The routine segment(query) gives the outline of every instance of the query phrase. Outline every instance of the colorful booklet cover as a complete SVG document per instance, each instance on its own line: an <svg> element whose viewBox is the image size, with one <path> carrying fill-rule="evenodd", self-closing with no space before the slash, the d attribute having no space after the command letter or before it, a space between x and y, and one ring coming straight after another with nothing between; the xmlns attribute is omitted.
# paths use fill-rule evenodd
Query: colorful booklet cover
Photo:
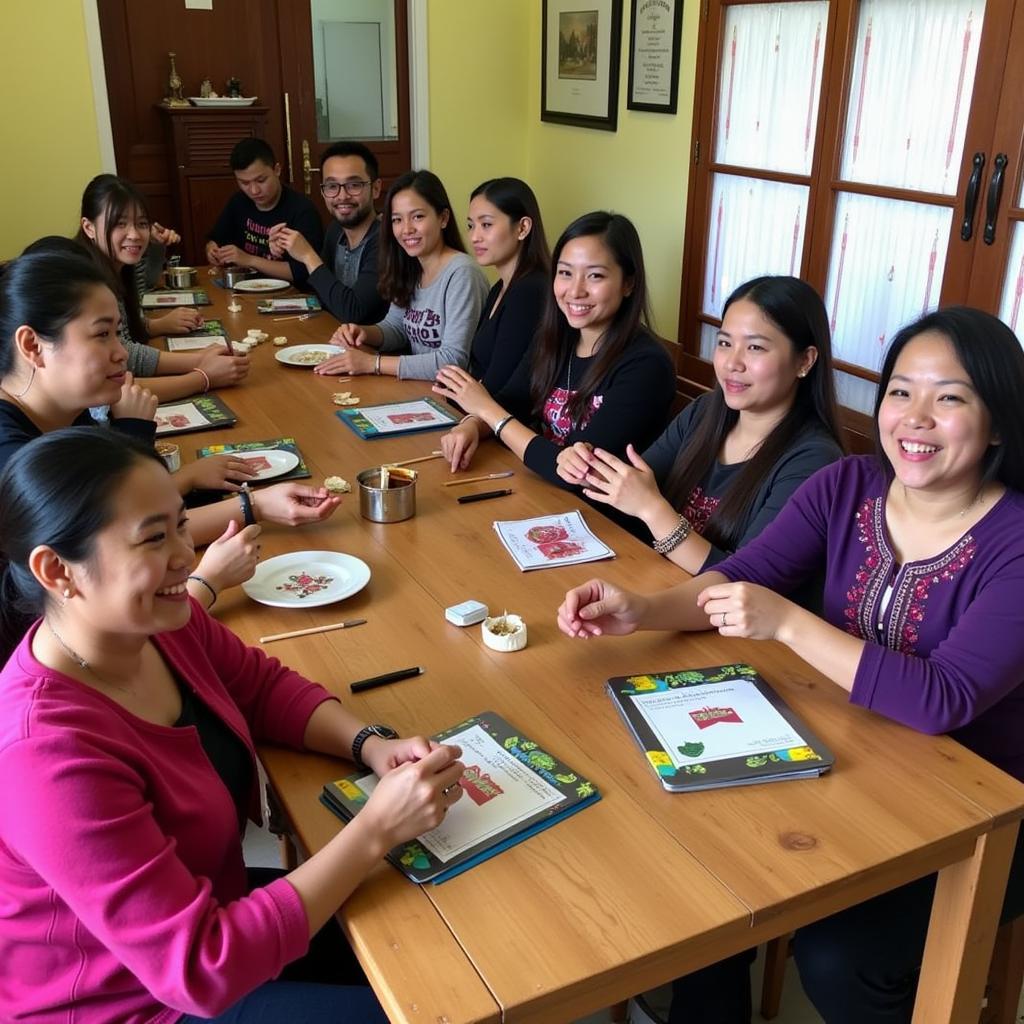
<svg viewBox="0 0 1024 1024"><path fill-rule="evenodd" d="M158 406L155 417L157 425L156 432L157 436L167 436L230 426L237 422L237 418L233 411L216 395L201 395L178 402Z"/></svg>
<svg viewBox="0 0 1024 1024"><path fill-rule="evenodd" d="M228 341L227 334L221 321L217 319L206 320L203 327L184 335L176 336L168 336L166 340L167 350L171 352L197 350L219 343L226 346Z"/></svg>
<svg viewBox="0 0 1024 1024"><path fill-rule="evenodd" d="M144 293L141 300L142 308L169 308L185 306L203 306L212 304L206 292L200 289L193 290L171 291L157 291Z"/></svg>
<svg viewBox="0 0 1024 1024"><path fill-rule="evenodd" d="M363 439L371 440L383 437L447 428L457 424L459 417L447 407L430 397L378 405L338 410L336 414L341 421Z"/></svg>
<svg viewBox="0 0 1024 1024"><path fill-rule="evenodd" d="M584 779L493 712L483 712L436 735L434 739L461 747L465 771L459 782L464 794L448 811L440 826L390 851L386 858L413 881L440 884L597 801L601 796L592 782ZM345 821L351 820L369 798L377 782L377 776L364 771L325 785L320 801Z"/></svg>
<svg viewBox="0 0 1024 1024"><path fill-rule="evenodd" d="M311 473L306 465L294 438L287 437L266 440L216 444L202 447L196 450L196 458L233 453L243 454L247 452L265 450L277 450L290 452L298 458L298 464L291 470L273 477L274 482L281 482L293 479L302 479L311 477Z"/></svg>
<svg viewBox="0 0 1024 1024"><path fill-rule="evenodd" d="M695 790L817 776L829 770L835 762L832 754L749 664L731 664L700 669L657 672L608 679L607 690L665 789L672 791Z"/></svg>
<svg viewBox="0 0 1024 1024"><path fill-rule="evenodd" d="M614 558L615 553L594 535L587 526L579 509L566 513L516 521L496 521L493 525L502 543L522 571Z"/></svg>
<svg viewBox="0 0 1024 1024"><path fill-rule="evenodd" d="M277 313L288 312L299 313L318 312L322 308L318 299L314 296L297 295L281 298L268 299L259 302L256 307L259 313Z"/></svg>

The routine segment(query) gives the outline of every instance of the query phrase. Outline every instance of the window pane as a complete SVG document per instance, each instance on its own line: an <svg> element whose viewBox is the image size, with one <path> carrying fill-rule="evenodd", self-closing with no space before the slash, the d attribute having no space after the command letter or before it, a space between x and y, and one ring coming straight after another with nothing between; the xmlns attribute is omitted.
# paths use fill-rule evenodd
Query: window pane
<svg viewBox="0 0 1024 1024"><path fill-rule="evenodd" d="M713 183L702 312L718 318L725 299L740 284L762 274L800 275L809 187L716 173Z"/></svg>
<svg viewBox="0 0 1024 1024"><path fill-rule="evenodd" d="M875 382L864 379L837 369L834 374L838 402L841 405L859 411L872 416L877 386Z"/></svg>
<svg viewBox="0 0 1024 1024"><path fill-rule="evenodd" d="M861 0L841 171L843 179L952 195L956 190L971 99L986 0Z"/></svg>
<svg viewBox="0 0 1024 1024"><path fill-rule="evenodd" d="M999 314L1001 320L1009 326L1020 339L1024 328L1024 223L1016 222L1013 226L1013 231L1007 263L1007 268Z"/></svg>
<svg viewBox="0 0 1024 1024"><path fill-rule="evenodd" d="M728 6L726 14L723 50L720 63L719 104L715 159L721 163L809 175L814 147L828 11L827 1Z"/></svg>
<svg viewBox="0 0 1024 1024"><path fill-rule="evenodd" d="M717 344L718 328L713 325L701 322L700 327L700 357L708 361L712 361Z"/></svg>
<svg viewBox="0 0 1024 1024"><path fill-rule="evenodd" d="M394 139L398 137L398 100L396 70L394 9L392 0L310 0L311 9L314 75L318 141L328 142L340 139Z"/></svg>
<svg viewBox="0 0 1024 1024"><path fill-rule="evenodd" d="M835 226L825 300L831 324L835 357L876 371L879 367L887 343L899 327L936 307L940 294L952 213L951 208L845 193L841 193L837 202Z"/></svg>

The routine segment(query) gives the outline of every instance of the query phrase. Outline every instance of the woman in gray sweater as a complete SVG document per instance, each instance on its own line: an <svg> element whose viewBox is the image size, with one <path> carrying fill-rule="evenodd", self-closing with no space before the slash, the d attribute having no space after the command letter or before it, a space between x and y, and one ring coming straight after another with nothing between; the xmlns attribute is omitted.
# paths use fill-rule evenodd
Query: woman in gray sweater
<svg viewBox="0 0 1024 1024"><path fill-rule="evenodd" d="M343 350L314 369L319 374L370 374L395 376L401 379L433 380L439 368L452 363L461 367L468 365L471 344L488 291L488 283L474 260L466 254L443 183L432 172L424 170L409 172L395 180L386 197L381 235L379 292L392 303L386 317L376 325L341 324L330 340Z"/></svg>

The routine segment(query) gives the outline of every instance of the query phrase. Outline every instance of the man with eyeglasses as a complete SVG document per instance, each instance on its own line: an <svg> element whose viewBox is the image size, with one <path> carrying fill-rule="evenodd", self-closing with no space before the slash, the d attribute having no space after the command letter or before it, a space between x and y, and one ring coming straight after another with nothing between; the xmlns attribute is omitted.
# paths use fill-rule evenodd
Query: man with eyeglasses
<svg viewBox="0 0 1024 1024"><path fill-rule="evenodd" d="M298 230L282 226L273 233L271 248L302 264L323 306L342 323L376 323L386 315L390 304L377 293L379 222L373 205L382 190L377 160L367 147L357 142L338 142L326 149L321 158L322 183L321 190L327 207L334 219L328 228L321 252Z"/></svg>
<svg viewBox="0 0 1024 1024"><path fill-rule="evenodd" d="M260 276L282 279L300 286L305 284L307 273L304 264L276 250L273 244L275 233L286 227L301 232L317 245L322 237L322 225L318 210L307 197L285 186L281 180L281 168L270 146L263 139L247 138L235 145L229 158L239 190L228 201L208 237L206 252L208 262L214 266L235 265L252 269Z"/></svg>

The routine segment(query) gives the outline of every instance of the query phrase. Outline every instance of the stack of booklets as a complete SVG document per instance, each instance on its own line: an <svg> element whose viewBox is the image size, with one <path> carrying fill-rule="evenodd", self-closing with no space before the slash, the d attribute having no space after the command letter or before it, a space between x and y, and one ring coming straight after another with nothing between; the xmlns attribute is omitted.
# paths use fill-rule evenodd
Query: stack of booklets
<svg viewBox="0 0 1024 1024"><path fill-rule="evenodd" d="M695 790L819 776L830 769L835 761L832 754L749 664L734 664L698 669L655 672L609 679L607 690L664 788L673 791Z"/></svg>
<svg viewBox="0 0 1024 1024"><path fill-rule="evenodd" d="M500 540L521 571L525 571L613 558L615 553L594 535L587 526L579 510L571 512L516 521L495 521L493 526Z"/></svg>
<svg viewBox="0 0 1024 1024"><path fill-rule="evenodd" d="M212 304L207 293L200 289L182 291L159 291L143 293L141 300L141 306L146 309L159 308L169 308L189 306L204 306Z"/></svg>
<svg viewBox="0 0 1024 1024"><path fill-rule="evenodd" d="M281 298L277 298L260 301L256 306L258 313L298 313L302 314L315 312L319 312L322 308L318 299L314 296L297 295Z"/></svg>
<svg viewBox="0 0 1024 1024"><path fill-rule="evenodd" d="M178 402L158 406L156 413L156 435L161 436L169 436L191 432L228 427L238 421L233 411L216 395L208 394L198 396Z"/></svg>
<svg viewBox="0 0 1024 1024"><path fill-rule="evenodd" d="M342 422L364 440L369 440L433 430L450 428L458 422L459 417L446 406L430 397L363 407L338 410L336 414Z"/></svg>
<svg viewBox="0 0 1024 1024"><path fill-rule="evenodd" d="M386 858L413 881L440 884L599 800L597 788L522 734L497 714L485 711L434 736L434 740L460 746L465 770L458 783L464 795L451 807L438 827L390 851ZM344 820L351 820L368 800L378 780L375 774L363 772L326 784L320 798L322 803Z"/></svg>

